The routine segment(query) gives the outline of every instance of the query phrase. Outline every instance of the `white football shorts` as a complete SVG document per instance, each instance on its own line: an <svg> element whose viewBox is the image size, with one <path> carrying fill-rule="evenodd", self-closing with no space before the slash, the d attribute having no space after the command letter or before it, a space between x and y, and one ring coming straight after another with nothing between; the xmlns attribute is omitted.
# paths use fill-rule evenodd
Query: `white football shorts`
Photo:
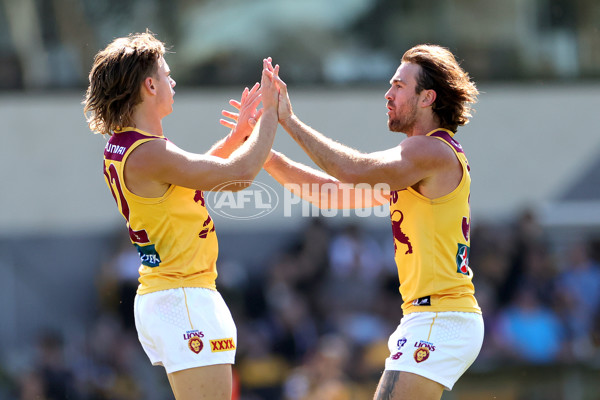
<svg viewBox="0 0 600 400"><path fill-rule="evenodd" d="M478 313L462 312L413 312L403 317L399 326L389 339L388 344L391 356L386 359L385 370L404 371L416 374L442 384L446 390L451 390L454 384L476 359L482 346L484 334L484 325L482 316Z"/></svg>
<svg viewBox="0 0 600 400"><path fill-rule="evenodd" d="M237 343L237 330L230 312L219 292L203 288L176 288L136 296L134 306L135 325L143 348L153 365L163 365L167 373L186 369L210 365L234 363Z"/></svg>

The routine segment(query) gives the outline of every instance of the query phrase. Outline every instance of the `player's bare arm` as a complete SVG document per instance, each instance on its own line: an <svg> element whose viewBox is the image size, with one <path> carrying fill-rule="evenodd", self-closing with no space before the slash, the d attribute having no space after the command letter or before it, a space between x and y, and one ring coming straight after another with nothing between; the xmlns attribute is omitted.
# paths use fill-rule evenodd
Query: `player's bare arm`
<svg viewBox="0 0 600 400"><path fill-rule="evenodd" d="M438 198L452 192L460 183L462 176L462 168L454 153L449 147L439 140L428 136L414 136L404 140L397 147L383 151L369 154L362 154L356 158L355 165L350 166L341 179L353 182L358 181L365 182L372 185L376 183L386 183L390 186L390 190L400 190L411 187L426 197L431 198Z"/></svg>
<svg viewBox="0 0 600 400"><path fill-rule="evenodd" d="M284 126L303 148L312 160L326 172L343 182L356 184L365 183L373 186L380 183L388 184L391 190L401 190L411 186L428 198L437 198L449 193L456 188L462 176L462 171L459 163L451 149L437 139L425 136L416 136L405 139L399 146L383 151L367 154L361 153L333 141L303 124L300 120L293 115Z"/></svg>
<svg viewBox="0 0 600 400"><path fill-rule="evenodd" d="M373 187L366 185L360 185L356 186L341 182L337 179L323 172L292 160L280 153L273 150L263 168L283 186L294 194L324 209L363 208L375 207L389 202L389 192L385 188Z"/></svg>
<svg viewBox="0 0 600 400"><path fill-rule="evenodd" d="M345 183L366 183L373 186L379 183L389 184L391 190L399 190L414 186L421 194L431 198L439 197L452 191L460 181L462 174L459 163L451 150L437 139L423 136L417 136L405 139L399 146L388 150L367 154L358 151L328 138L302 122L293 112L285 82L275 73L275 80L280 90L279 119L281 125L319 167L329 174Z"/></svg>
<svg viewBox="0 0 600 400"><path fill-rule="evenodd" d="M272 81L273 73L264 68L261 84L264 111L249 138L226 159L205 154L196 154L187 152L179 148L169 141L151 141L140 146L131 153L125 166L126 182L128 188L135 194L146 197L158 197L165 193L170 185L175 185L200 190L209 190L222 183L235 180L244 181L251 181L258 174L268 155L274 139L278 121L277 113L278 97L277 89ZM243 189L243 185L237 185L236 189Z"/></svg>
<svg viewBox="0 0 600 400"><path fill-rule="evenodd" d="M285 82L278 75L279 70L278 66L274 67L269 63L268 67L274 72L274 78L279 90L279 122L290 135L303 149L319 167L331 175L345 182L352 183L358 183L343 178L344 176L343 172L353 164L356 158L360 156L360 152L326 137L317 131L305 124L294 114Z"/></svg>

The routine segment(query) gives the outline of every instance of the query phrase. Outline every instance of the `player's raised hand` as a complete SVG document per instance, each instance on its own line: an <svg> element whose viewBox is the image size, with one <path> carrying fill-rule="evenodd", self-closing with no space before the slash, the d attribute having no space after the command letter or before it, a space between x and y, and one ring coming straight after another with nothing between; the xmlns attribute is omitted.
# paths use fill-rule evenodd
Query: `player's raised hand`
<svg viewBox="0 0 600 400"><path fill-rule="evenodd" d="M232 136L240 137L244 142L251 133L257 121L262 114L263 110L258 108L261 98L261 93L260 86L257 82L251 89L245 88L242 94L241 101L230 99L229 104L239 111L239 113L222 110L222 115L230 120L220 118L220 123L224 126L232 129Z"/></svg>
<svg viewBox="0 0 600 400"><path fill-rule="evenodd" d="M274 108L275 112L278 112L279 96L278 88L274 81L274 74L278 72L278 68L271 68L271 57L263 60L263 68L261 80L262 99L263 105L265 111L269 109Z"/></svg>
<svg viewBox="0 0 600 400"><path fill-rule="evenodd" d="M272 72L274 77L274 81L278 88L279 92L279 105L278 109L279 121L282 122L289 118L293 115L293 111L289 97L286 84L279 75L279 64L273 67L272 62L270 58L268 58L268 63L267 68Z"/></svg>

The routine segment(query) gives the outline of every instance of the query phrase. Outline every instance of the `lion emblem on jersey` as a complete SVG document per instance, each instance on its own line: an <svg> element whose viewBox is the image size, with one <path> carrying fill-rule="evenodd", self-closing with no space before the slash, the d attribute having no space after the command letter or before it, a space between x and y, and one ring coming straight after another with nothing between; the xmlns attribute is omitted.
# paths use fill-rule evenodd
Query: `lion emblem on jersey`
<svg viewBox="0 0 600 400"><path fill-rule="evenodd" d="M202 351L203 347L203 342L197 337L193 337L189 339L188 344L189 349L195 353L198 354Z"/></svg>
<svg viewBox="0 0 600 400"><path fill-rule="evenodd" d="M430 352L428 348L426 347L420 347L415 351L414 356L414 358L417 363L421 363L429 358Z"/></svg>
<svg viewBox="0 0 600 400"><path fill-rule="evenodd" d="M407 248L405 254L412 254L413 250L411 242L409 238L402 230L401 225L403 221L404 217L403 213L399 210L394 210L391 214L391 220L393 235L395 240L394 242L395 248L395 252L399 251L396 242L407 245ZM399 214L399 218L395 219L395 214Z"/></svg>

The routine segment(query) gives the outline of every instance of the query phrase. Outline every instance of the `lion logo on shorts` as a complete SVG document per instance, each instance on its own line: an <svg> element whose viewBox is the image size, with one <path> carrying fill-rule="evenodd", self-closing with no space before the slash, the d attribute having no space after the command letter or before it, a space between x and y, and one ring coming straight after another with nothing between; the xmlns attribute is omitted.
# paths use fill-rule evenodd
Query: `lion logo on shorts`
<svg viewBox="0 0 600 400"><path fill-rule="evenodd" d="M421 363L429 358L430 352L428 348L424 347L420 347L415 351L414 356L414 358L417 363Z"/></svg>
<svg viewBox="0 0 600 400"><path fill-rule="evenodd" d="M189 339L188 344L189 349L195 353L198 354L202 351L203 347L203 342L197 337L193 337Z"/></svg>

